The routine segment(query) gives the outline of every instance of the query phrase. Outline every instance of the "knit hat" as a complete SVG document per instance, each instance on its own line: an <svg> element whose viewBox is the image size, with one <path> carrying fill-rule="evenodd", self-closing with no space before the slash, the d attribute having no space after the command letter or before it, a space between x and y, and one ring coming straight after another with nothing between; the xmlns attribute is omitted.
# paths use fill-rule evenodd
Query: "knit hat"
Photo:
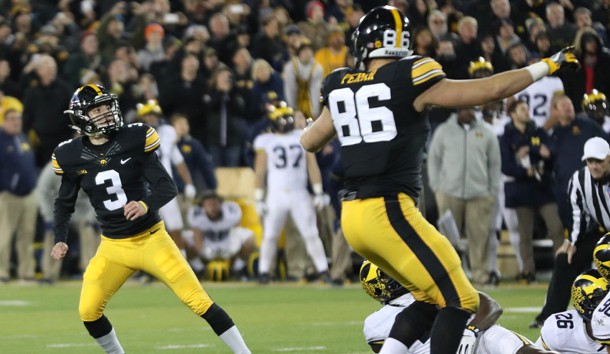
<svg viewBox="0 0 610 354"><path fill-rule="evenodd" d="M162 35L160 36L163 37L165 33L165 32L162 26L157 23L152 23L148 25L147 25L145 29L144 34L145 38L148 39L151 33L152 34L154 32L158 32Z"/></svg>
<svg viewBox="0 0 610 354"><path fill-rule="evenodd" d="M321 9L324 14L324 6L322 2L318 0L313 0L308 3L306 7L306 13L308 18L312 16L313 10L314 12L315 7L317 7L321 8Z"/></svg>

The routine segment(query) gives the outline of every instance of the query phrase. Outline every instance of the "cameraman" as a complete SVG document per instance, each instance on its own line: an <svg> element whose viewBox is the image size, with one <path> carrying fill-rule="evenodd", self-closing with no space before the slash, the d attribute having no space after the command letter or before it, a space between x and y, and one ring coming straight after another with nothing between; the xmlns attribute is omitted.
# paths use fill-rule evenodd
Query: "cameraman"
<svg viewBox="0 0 610 354"><path fill-rule="evenodd" d="M533 239L534 223L536 212L540 214L545 222L548 235L553 240L553 250L557 250L563 241L562 228L555 199L550 154L547 144L548 137L543 129L537 126L531 119L527 102L523 100L517 100L510 103L507 110L512 122L506 125L504 134L500 139L500 147L502 159L502 173L507 176L505 183L505 198L506 208L516 208L520 235L519 252L523 260L523 272L517 277L528 284L536 281L532 239Z"/></svg>

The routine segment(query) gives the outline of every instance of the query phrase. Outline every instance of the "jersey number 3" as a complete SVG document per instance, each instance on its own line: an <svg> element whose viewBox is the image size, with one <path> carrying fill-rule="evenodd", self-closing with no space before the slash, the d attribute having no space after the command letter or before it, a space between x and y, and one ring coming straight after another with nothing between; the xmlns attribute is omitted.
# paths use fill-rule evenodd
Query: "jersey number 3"
<svg viewBox="0 0 610 354"><path fill-rule="evenodd" d="M123 207L127 202L127 198L125 192L122 188L122 184L119 173L114 170L106 170L108 171L103 171L97 174L95 178L96 185L106 185L106 181L110 181L110 185L106 189L107 193L111 196L111 199L104 200L103 204L107 209L111 211L116 210Z"/></svg>
<svg viewBox="0 0 610 354"><path fill-rule="evenodd" d="M391 90L385 83L378 83L363 86L354 93L350 88L343 88L332 91L329 95L329 106L333 119L334 126L342 146L354 145L362 142L367 143L372 143L392 140L397 134L396 125L393 112L388 108L383 106L377 107L370 107L370 100L375 98L378 102L391 100Z"/></svg>

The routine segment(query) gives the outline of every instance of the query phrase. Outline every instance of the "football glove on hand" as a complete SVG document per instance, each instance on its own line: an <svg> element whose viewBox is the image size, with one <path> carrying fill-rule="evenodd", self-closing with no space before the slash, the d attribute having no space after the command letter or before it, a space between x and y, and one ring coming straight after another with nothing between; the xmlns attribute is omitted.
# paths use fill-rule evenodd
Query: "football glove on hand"
<svg viewBox="0 0 610 354"><path fill-rule="evenodd" d="M458 348L457 354L474 354L475 350L477 339L479 333L479 329L474 326L468 326L464 331L462 339Z"/></svg>
<svg viewBox="0 0 610 354"><path fill-rule="evenodd" d="M186 198L191 199L195 198L196 194L196 188L191 184L186 184L184 188L184 194Z"/></svg>
<svg viewBox="0 0 610 354"><path fill-rule="evenodd" d="M328 195L324 194L315 194L313 198L313 202L314 206L317 211L321 211L324 207L328 205L330 201L330 197Z"/></svg>
<svg viewBox="0 0 610 354"><path fill-rule="evenodd" d="M551 75L558 72L562 72L570 70L576 71L580 68L580 64L573 52L574 50L574 46L568 46L548 58L543 58L542 61L546 63L549 67L549 75Z"/></svg>

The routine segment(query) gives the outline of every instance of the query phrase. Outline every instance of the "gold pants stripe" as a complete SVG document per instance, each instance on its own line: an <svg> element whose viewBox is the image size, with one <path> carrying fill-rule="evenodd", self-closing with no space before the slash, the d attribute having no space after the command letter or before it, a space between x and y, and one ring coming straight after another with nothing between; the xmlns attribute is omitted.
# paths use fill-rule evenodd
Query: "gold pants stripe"
<svg viewBox="0 0 610 354"><path fill-rule="evenodd" d="M397 197L373 198L343 202L342 217L342 227L347 240L355 251L365 258L370 260L412 292L416 300L434 303L442 307L449 306L458 307L474 312L478 307L479 296L464 274L459 257L447 238L440 234L420 213L411 197L401 193Z"/></svg>
<svg viewBox="0 0 610 354"><path fill-rule="evenodd" d="M199 316L205 313L213 303L210 297L203 289L199 281L188 263L167 232L162 221L133 237L122 239L111 239L103 236L96 254L90 262L84 274L79 307L80 316L82 321L93 321L100 318L109 300L131 275L140 270L148 273L165 284L194 312Z"/></svg>

